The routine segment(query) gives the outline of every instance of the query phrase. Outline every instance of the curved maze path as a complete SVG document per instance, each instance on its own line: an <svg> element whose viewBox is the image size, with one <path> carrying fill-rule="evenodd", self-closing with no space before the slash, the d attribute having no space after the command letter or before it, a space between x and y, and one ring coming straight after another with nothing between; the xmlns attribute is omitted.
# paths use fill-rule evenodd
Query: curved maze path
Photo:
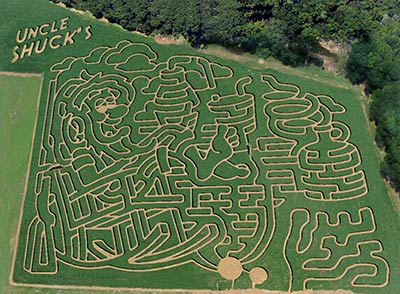
<svg viewBox="0 0 400 294"><path fill-rule="evenodd" d="M309 289L320 282L333 286L335 281L345 281L351 287L384 287L388 282L389 266L380 255L382 244L369 236L376 230L373 210L367 207L351 212L332 213L322 209L316 213L300 206L290 213L290 227L284 232L276 231L276 211L294 196L322 203L346 201L367 195L368 188L357 146L351 143L350 128L339 119L346 109L328 96L304 93L295 85L282 83L270 75L237 77L231 68L198 56L176 55L163 61L149 45L122 41L114 47L98 47L87 56L67 58L52 66L40 143L30 180L34 182L34 189L27 193L34 194L36 215L26 221L23 266L25 271L37 275L57 275L60 263L89 270L105 268L137 272L179 268L182 264L191 263L233 282L245 274L253 287L266 287L271 271L264 258L274 234L287 234L282 250L290 274L289 290ZM264 95L258 97L249 90L254 82L263 89Z"/></svg>

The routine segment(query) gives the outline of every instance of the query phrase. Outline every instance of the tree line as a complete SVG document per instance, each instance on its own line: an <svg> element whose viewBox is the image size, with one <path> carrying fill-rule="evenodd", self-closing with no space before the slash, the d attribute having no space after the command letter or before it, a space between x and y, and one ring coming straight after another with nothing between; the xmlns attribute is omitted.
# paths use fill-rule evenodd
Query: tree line
<svg viewBox="0 0 400 294"><path fill-rule="evenodd" d="M377 30L354 43L347 64L347 72L348 76L353 83L365 83L366 89L372 96L372 100L369 110L371 120L375 121L376 127L376 141L378 145L385 150L385 156L381 168L382 175L390 181L396 190L400 192L400 21L399 23L400 14L396 14L394 18L386 18Z"/></svg>
<svg viewBox="0 0 400 294"><path fill-rule="evenodd" d="M386 152L385 158L382 164L382 174L391 181L396 189L400 191L400 6L397 0L214 0L53 0L81 10L89 10L96 18L106 17L109 21L120 24L124 28L149 34L183 36L194 46L215 43L230 47L238 47L264 58L271 56L281 60L284 64L301 65L310 60L310 53L320 50L320 40L332 40L337 42L350 44L352 49L345 66L348 78L354 83L366 83L367 91L373 96L369 115L376 124L376 141Z"/></svg>
<svg viewBox="0 0 400 294"><path fill-rule="evenodd" d="M378 27L381 21L389 11L395 7L395 0L364 0L360 1L348 0L201 0L52 0L56 2L62 2L71 7L89 11L98 18L105 17L110 21L119 24L129 30L139 31L148 34L155 34L179 36L183 35L192 45L197 46L201 44L217 43L226 46L239 47L263 57L272 56L281 60L286 64L299 65L306 61L311 51L319 49L318 39L330 39L341 42L355 40L368 35Z"/></svg>

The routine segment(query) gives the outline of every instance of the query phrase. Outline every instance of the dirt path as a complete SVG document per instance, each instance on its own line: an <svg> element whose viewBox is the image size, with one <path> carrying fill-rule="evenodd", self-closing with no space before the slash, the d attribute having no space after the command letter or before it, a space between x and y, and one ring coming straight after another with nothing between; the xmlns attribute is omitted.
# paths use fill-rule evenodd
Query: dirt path
<svg viewBox="0 0 400 294"><path fill-rule="evenodd" d="M231 290L219 291L218 294L284 294L289 292L283 291L272 291L257 289L250 289L246 290ZM291 294L353 294L354 292L343 290L328 291L324 290L315 291L313 290L303 290L305 291L301 291L291 292Z"/></svg>
<svg viewBox="0 0 400 294"><path fill-rule="evenodd" d="M36 73L22 73L14 72L0 71L0 75L11 76L28 77L40 77L43 75Z"/></svg>
<svg viewBox="0 0 400 294"><path fill-rule="evenodd" d="M159 44L165 44L165 45L169 44L182 45L186 40L182 37L177 38L166 36L165 36L158 35L153 37L154 41Z"/></svg>

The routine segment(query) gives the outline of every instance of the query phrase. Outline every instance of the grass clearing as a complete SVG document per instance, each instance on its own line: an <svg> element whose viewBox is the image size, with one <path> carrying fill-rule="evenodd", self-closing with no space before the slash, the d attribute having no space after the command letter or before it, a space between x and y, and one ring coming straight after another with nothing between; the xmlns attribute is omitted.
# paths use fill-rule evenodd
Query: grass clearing
<svg viewBox="0 0 400 294"><path fill-rule="evenodd" d="M335 86L350 89L355 87L347 80L345 78L342 73L334 74L327 72L313 65L305 67L298 67L294 68L286 65L272 57L267 58L265 60L249 53L241 52L236 52L218 45L211 44L213 45L207 45L205 49L197 49L198 52L216 56L227 59L233 60L256 70L273 69L282 72L288 73L310 79L324 84L331 85L334 83Z"/></svg>

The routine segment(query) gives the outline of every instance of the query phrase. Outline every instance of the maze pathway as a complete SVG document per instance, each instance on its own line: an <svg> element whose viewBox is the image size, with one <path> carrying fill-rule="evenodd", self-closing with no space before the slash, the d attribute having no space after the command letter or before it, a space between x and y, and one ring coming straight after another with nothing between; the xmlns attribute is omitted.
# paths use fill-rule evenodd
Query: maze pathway
<svg viewBox="0 0 400 294"><path fill-rule="evenodd" d="M17 260L16 268L21 267L27 276L55 276L74 268L84 269L89 275L96 270L112 269L118 272L142 273L175 269L177 274L183 265L192 264L234 287L237 279L248 279L248 287L267 288L271 269L264 259L275 234L284 234L286 238L281 251L290 274L288 290L310 289L318 283L345 282L348 287L384 287L389 281L389 267L382 255L382 243L371 235L376 231L374 212L370 207L362 207L357 210L337 213L324 210L325 204L349 201L365 196L369 191L359 150L352 142L350 128L340 119L346 108L328 96L302 92L298 86L279 81L272 75L238 76L232 68L200 56L176 55L164 59L148 44L122 41L113 47L104 46L94 49L87 56L66 58L53 66L48 81L47 99L41 101L38 146L34 153L27 195L32 203L23 218L19 248L23 258ZM288 216L291 226L284 231L277 231L276 212L293 198L322 204L317 212L298 206ZM260 97L251 90L255 84L265 93ZM133 280L131 288L138 288Z"/></svg>

